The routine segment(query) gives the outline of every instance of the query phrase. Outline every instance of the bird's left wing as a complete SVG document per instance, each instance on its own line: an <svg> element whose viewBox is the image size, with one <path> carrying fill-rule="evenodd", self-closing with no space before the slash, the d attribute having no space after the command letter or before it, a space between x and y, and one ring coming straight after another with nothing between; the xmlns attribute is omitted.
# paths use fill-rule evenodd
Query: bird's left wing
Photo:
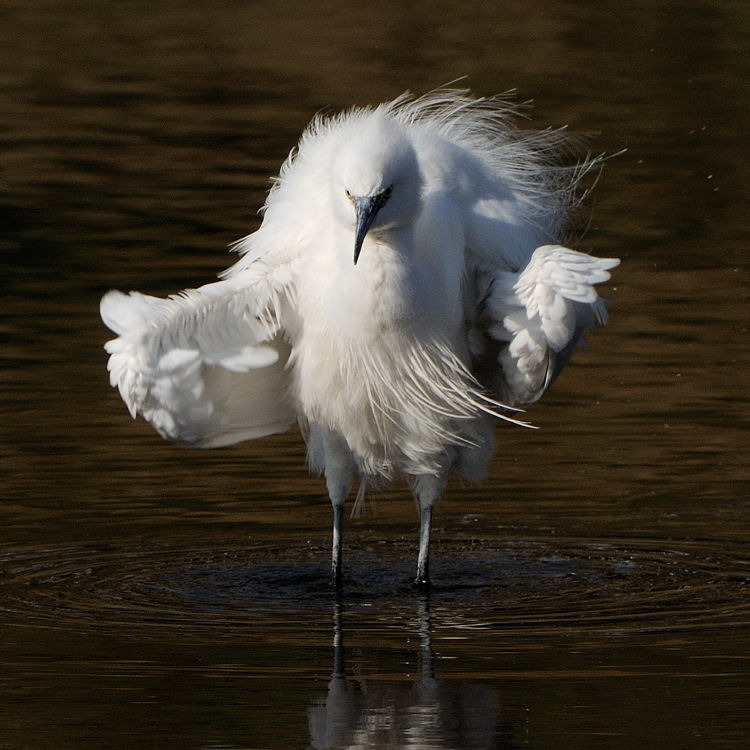
<svg viewBox="0 0 750 750"><path fill-rule="evenodd" d="M605 303L598 295L594 287L610 278L609 270L620 264L618 259L597 258L557 245L546 245L537 248L526 265L517 273L499 270L491 274L482 313L485 332L495 343L497 361L490 385L502 400L514 406L523 406L535 402L553 382L567 362L576 346L581 343L585 330L606 322L607 317Z"/></svg>
<svg viewBox="0 0 750 750"><path fill-rule="evenodd" d="M288 372L284 369L290 349L281 336L279 317L289 283L283 266L269 271L264 262L256 262L222 280L164 299L132 292L128 295L113 290L102 298L100 309L104 323L119 336L106 344L111 385L116 386L133 416L142 415L163 437L194 447L211 448L284 431L296 420L288 388Z"/></svg>

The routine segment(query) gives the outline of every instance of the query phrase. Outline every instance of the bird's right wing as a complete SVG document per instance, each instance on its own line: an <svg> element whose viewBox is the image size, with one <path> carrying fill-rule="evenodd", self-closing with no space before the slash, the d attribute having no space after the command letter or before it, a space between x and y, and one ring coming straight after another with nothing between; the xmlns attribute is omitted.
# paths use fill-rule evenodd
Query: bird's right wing
<svg viewBox="0 0 750 750"><path fill-rule="evenodd" d="M100 309L103 322L119 336L104 345L110 356L108 366L111 384L117 387L132 416L141 415L164 437L194 447L216 447L287 430L296 417L288 389L288 372L284 369L290 349L281 336L279 317L290 282L284 265L270 270L261 260L233 273L226 279L164 299L132 292L128 295L113 290L102 298Z"/></svg>
<svg viewBox="0 0 750 750"><path fill-rule="evenodd" d="M618 259L597 258L557 245L546 245L537 248L526 266L518 272L496 271L489 280L490 287L484 302L482 326L486 334L497 344L497 364L491 386L501 399L514 406L523 406L535 402L553 382L567 362L576 346L580 344L585 330L606 322L607 317L605 303L598 295L594 287L610 278L609 270L620 264Z"/></svg>

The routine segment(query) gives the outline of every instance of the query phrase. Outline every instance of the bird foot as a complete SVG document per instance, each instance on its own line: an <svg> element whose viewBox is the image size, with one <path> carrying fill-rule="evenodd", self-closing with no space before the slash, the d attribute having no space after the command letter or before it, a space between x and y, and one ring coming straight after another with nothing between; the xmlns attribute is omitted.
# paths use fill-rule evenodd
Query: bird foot
<svg viewBox="0 0 750 750"><path fill-rule="evenodd" d="M414 585L420 593L425 593L429 592L430 588L430 580L428 576L418 575L414 581Z"/></svg>

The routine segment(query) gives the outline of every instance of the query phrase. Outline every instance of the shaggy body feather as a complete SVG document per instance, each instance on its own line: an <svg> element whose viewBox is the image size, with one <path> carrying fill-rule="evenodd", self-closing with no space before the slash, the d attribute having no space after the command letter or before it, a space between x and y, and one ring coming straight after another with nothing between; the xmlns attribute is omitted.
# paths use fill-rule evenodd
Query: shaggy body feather
<svg viewBox="0 0 750 750"><path fill-rule="evenodd" d="M387 104L314 119L284 164L267 197L261 228L235 245L241 256L219 281L165 300L111 292L102 299L102 318L119 337L107 343L110 375L133 415L142 414L165 437L198 447L213 447L284 430L296 419L304 427L311 467L324 472L334 512L333 572L340 584L342 506L357 474L361 477L358 505L367 479L407 475L422 515L417 581L426 584L432 510L453 467L473 481L483 478L492 454L492 424L497 418L513 421L514 408L535 402L555 379L588 328L607 317L593 286L607 280L616 260L592 258L556 244L576 198L577 183L597 162L591 159L568 169L558 163L567 136L561 131L523 132L510 125L516 110L501 99L474 99L465 92L443 90L415 100L407 94Z"/></svg>

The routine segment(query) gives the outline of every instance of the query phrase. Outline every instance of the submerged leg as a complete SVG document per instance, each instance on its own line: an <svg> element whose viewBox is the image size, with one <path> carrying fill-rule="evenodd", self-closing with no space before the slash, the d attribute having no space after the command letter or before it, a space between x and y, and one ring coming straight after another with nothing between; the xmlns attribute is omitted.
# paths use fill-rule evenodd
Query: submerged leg
<svg viewBox="0 0 750 750"><path fill-rule="evenodd" d="M446 485L449 472L449 466L436 475L422 475L416 479L413 490L414 495L419 507L420 515L419 549L415 584L421 589L427 589L430 583L429 564L430 541L433 506L442 495Z"/></svg>

